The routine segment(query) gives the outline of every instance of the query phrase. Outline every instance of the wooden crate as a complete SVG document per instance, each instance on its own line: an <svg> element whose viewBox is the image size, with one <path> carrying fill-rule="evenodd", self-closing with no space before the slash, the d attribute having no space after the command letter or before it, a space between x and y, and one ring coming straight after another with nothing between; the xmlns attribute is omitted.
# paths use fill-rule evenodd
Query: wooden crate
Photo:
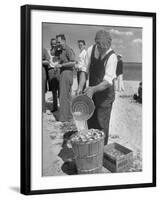
<svg viewBox="0 0 160 200"><path fill-rule="evenodd" d="M104 148L104 156L103 163L104 167L106 167L109 171L114 172L126 172L132 167L133 163L133 151L117 143L113 143L106 145ZM121 154L119 157L112 154L111 153L112 151L115 152L117 151L118 152Z"/></svg>

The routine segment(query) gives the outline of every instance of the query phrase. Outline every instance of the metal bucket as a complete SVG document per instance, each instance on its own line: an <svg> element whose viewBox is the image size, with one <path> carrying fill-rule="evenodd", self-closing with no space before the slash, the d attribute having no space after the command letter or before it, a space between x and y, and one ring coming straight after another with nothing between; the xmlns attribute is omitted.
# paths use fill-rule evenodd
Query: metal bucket
<svg viewBox="0 0 160 200"><path fill-rule="evenodd" d="M93 100L86 95L81 95L77 96L72 99L71 106L71 111L73 116L75 120L80 121L85 121L89 119L93 114L95 107Z"/></svg>

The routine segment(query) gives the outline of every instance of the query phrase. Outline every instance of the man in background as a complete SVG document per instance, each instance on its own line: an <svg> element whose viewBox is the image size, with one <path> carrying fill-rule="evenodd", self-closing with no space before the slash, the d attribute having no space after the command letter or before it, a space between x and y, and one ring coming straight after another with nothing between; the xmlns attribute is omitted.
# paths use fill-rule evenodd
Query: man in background
<svg viewBox="0 0 160 200"><path fill-rule="evenodd" d="M58 56L55 55L57 43L55 38L52 38L50 42L50 45L51 47L48 52L50 57L50 66L48 70L49 87L52 92L53 102L52 108L51 112L53 112L57 111L58 107L58 103L59 87L59 72L55 67L56 64L54 63L58 63Z"/></svg>
<svg viewBox="0 0 160 200"><path fill-rule="evenodd" d="M75 55L72 49L66 44L66 40L65 35L61 34L56 36L57 40L57 41L62 47L62 51L60 55L59 62L59 64L55 67L60 68L60 108L59 117L59 121L63 122L70 121L72 120L72 116L70 107L71 99L71 92L73 81L73 69L75 65Z"/></svg>

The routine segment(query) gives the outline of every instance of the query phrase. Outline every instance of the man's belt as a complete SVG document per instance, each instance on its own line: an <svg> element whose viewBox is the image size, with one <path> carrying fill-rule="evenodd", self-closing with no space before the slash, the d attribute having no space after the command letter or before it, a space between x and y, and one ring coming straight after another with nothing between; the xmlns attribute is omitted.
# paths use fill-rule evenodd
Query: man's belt
<svg viewBox="0 0 160 200"><path fill-rule="evenodd" d="M73 67L71 66L67 66L69 67L61 67L60 69L60 73L62 73L62 72L67 70L72 71L73 71Z"/></svg>

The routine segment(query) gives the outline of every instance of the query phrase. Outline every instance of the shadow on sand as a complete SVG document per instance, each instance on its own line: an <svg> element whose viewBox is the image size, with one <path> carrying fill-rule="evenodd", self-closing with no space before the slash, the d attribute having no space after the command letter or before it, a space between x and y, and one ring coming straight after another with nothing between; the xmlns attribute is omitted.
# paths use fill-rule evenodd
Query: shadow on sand
<svg viewBox="0 0 160 200"><path fill-rule="evenodd" d="M64 163L61 168L63 172L69 175L72 175L77 174L77 170L76 165L74 159L74 154L72 148L68 148L67 144L69 139L70 139L70 137L76 132L74 131L68 131L70 132L66 132L63 137L63 141L62 148L58 155L64 162Z"/></svg>
<svg viewBox="0 0 160 200"><path fill-rule="evenodd" d="M53 108L53 103L51 102L46 102L45 105L47 110L52 110Z"/></svg>
<svg viewBox="0 0 160 200"><path fill-rule="evenodd" d="M10 186L10 189L15 192L18 193L20 193L20 188L15 186Z"/></svg>

